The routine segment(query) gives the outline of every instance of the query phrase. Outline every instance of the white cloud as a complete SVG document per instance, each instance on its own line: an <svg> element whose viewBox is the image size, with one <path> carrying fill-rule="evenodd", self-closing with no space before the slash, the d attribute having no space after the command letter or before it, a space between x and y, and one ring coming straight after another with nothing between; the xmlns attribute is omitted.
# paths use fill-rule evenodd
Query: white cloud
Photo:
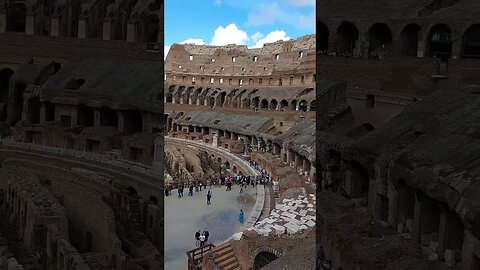
<svg viewBox="0 0 480 270"><path fill-rule="evenodd" d="M164 60L165 60L167 56L171 46L164 46Z"/></svg>
<svg viewBox="0 0 480 270"><path fill-rule="evenodd" d="M286 3L293 6L315 6L316 2L316 0L282 0Z"/></svg>
<svg viewBox="0 0 480 270"><path fill-rule="evenodd" d="M210 44L213 45L225 45L232 44L245 45L250 39L245 31L242 30L237 27L236 24L233 23L226 26L227 27L220 26L216 29L214 35Z"/></svg>
<svg viewBox="0 0 480 270"><path fill-rule="evenodd" d="M257 41L253 47L254 48L261 48L266 43L270 43L275 42L281 40L288 40L292 39L288 36L287 35L285 31L281 30L275 30L266 35L265 37Z"/></svg>
<svg viewBox="0 0 480 270"><path fill-rule="evenodd" d="M215 0L215 4L216 6L220 6L222 2L220 1L222 0Z"/></svg>
<svg viewBox="0 0 480 270"><path fill-rule="evenodd" d="M201 45L205 45L205 42L201 39L190 38L186 40L185 40L179 43L182 44L190 44Z"/></svg>
<svg viewBox="0 0 480 270"><path fill-rule="evenodd" d="M255 34L251 36L251 40L254 42L256 42L260 39L264 37L262 33L258 32L255 33Z"/></svg>

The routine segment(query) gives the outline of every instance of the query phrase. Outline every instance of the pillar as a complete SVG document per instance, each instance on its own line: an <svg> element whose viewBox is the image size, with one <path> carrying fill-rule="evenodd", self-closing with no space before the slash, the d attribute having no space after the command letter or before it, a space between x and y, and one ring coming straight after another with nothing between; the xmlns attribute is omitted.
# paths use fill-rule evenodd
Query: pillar
<svg viewBox="0 0 480 270"><path fill-rule="evenodd" d="M125 121L123 113L119 112L117 112L118 118L118 131L123 132L125 127Z"/></svg>
<svg viewBox="0 0 480 270"><path fill-rule="evenodd" d="M52 17L51 19L50 32L50 36L54 37L58 37L59 35L59 18L57 17Z"/></svg>
<svg viewBox="0 0 480 270"><path fill-rule="evenodd" d="M218 137L217 133L214 133L213 135L212 146L214 147L218 147Z"/></svg>
<svg viewBox="0 0 480 270"><path fill-rule="evenodd" d="M100 109L94 109L94 127L99 127L100 125L100 117L101 119Z"/></svg>
<svg viewBox="0 0 480 270"><path fill-rule="evenodd" d="M34 35L35 23L35 16L33 15L26 15L25 28L25 34L28 35Z"/></svg>
<svg viewBox="0 0 480 270"><path fill-rule="evenodd" d="M415 198L415 206L414 215L413 226L413 230L412 234L415 241L420 242L422 233L421 229L423 212L425 211L425 202L422 194L416 193Z"/></svg>
<svg viewBox="0 0 480 270"><path fill-rule="evenodd" d="M80 39L86 39L86 22L84 18L78 20L78 36L76 36Z"/></svg>
<svg viewBox="0 0 480 270"><path fill-rule="evenodd" d="M72 107L71 110L71 127L73 127L78 124L78 107Z"/></svg>
<svg viewBox="0 0 480 270"><path fill-rule="evenodd" d="M45 103L41 103L40 110L40 123L45 123L46 117L46 108Z"/></svg>
<svg viewBox="0 0 480 270"><path fill-rule="evenodd" d="M426 53L426 48L427 42L424 40L419 40L418 43L417 53L417 57L422 58L424 58L425 57L427 52Z"/></svg>
<svg viewBox="0 0 480 270"><path fill-rule="evenodd" d="M112 22L109 20L107 20L103 22L103 29L102 33L103 37L103 40L111 40L111 30Z"/></svg>
<svg viewBox="0 0 480 270"><path fill-rule="evenodd" d="M452 51L452 58L460 58L462 55L462 47L463 39L461 35L459 36L455 35L453 38Z"/></svg>
<svg viewBox="0 0 480 270"><path fill-rule="evenodd" d="M136 42L137 38L137 30L136 23L134 22L129 22L127 25L127 42Z"/></svg>
<svg viewBox="0 0 480 270"><path fill-rule="evenodd" d="M438 237L438 242L437 253L440 260L444 260L444 254L446 247L447 249L448 233L448 209L442 209L442 212L440 216L439 232Z"/></svg>

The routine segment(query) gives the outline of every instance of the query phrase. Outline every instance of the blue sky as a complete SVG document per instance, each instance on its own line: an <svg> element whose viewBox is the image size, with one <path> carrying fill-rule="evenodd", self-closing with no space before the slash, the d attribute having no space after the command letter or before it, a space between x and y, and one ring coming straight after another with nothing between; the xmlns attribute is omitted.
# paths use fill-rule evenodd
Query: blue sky
<svg viewBox="0 0 480 270"><path fill-rule="evenodd" d="M315 29L315 0L184 0L165 0L165 54L173 43L188 43L218 45L235 44L244 44L250 47L261 47L264 43L290 39L314 33Z"/></svg>

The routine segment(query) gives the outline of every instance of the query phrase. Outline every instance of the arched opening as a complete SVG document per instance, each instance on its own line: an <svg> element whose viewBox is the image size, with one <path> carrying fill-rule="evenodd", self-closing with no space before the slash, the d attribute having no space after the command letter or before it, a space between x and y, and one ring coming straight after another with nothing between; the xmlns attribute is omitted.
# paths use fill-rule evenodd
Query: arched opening
<svg viewBox="0 0 480 270"><path fill-rule="evenodd" d="M131 186L129 186L127 190L129 195L132 196L137 196L138 194L137 190L133 187Z"/></svg>
<svg viewBox="0 0 480 270"><path fill-rule="evenodd" d="M470 58L480 58L480 24L476 24L468 28L463 37L463 57Z"/></svg>
<svg viewBox="0 0 480 270"><path fill-rule="evenodd" d="M259 106L260 101L259 97L255 97L252 101L252 107L254 108L258 108Z"/></svg>
<svg viewBox="0 0 480 270"><path fill-rule="evenodd" d="M10 78L14 73L15 72L11 69L7 68L6 69L2 69L0 72L0 103L8 103L8 96L9 92Z"/></svg>
<svg viewBox="0 0 480 270"><path fill-rule="evenodd" d="M358 39L359 38L359 34L358 30L352 22L343 22L339 27L337 30L336 39L336 52L338 53L353 52L353 51L355 47L355 43Z"/></svg>
<svg viewBox="0 0 480 270"><path fill-rule="evenodd" d="M297 103L297 101L296 100L292 100L290 104L290 110L296 110L297 108L296 109Z"/></svg>
<svg viewBox="0 0 480 270"><path fill-rule="evenodd" d="M224 164L224 166L226 169L230 169L230 164L227 160Z"/></svg>
<svg viewBox="0 0 480 270"><path fill-rule="evenodd" d="M29 121L33 124L36 124L40 122L40 104L39 97L37 96L34 97L28 100L28 117Z"/></svg>
<svg viewBox="0 0 480 270"><path fill-rule="evenodd" d="M20 32L24 33L26 29L26 6L22 3L14 3L10 5L9 5L7 9L7 32Z"/></svg>
<svg viewBox="0 0 480 270"><path fill-rule="evenodd" d="M276 110L278 103L275 99L273 99L270 101L269 110Z"/></svg>
<svg viewBox="0 0 480 270"><path fill-rule="evenodd" d="M439 58L445 61L446 60L451 57L452 47L453 42L452 41L452 31L447 25L443 24L436 25L429 31L428 40L429 55L432 57Z"/></svg>
<svg viewBox="0 0 480 270"><path fill-rule="evenodd" d="M16 123L17 121L21 120L21 116L23 109L24 98L23 95L26 88L26 85L22 83L16 83L13 92L14 90L13 97L13 106L12 125Z"/></svg>
<svg viewBox="0 0 480 270"><path fill-rule="evenodd" d="M111 109L104 107L100 109L100 126L105 126L118 127L118 116L117 112Z"/></svg>
<svg viewBox="0 0 480 270"><path fill-rule="evenodd" d="M131 134L144 131L143 130L143 116L141 112L132 110L128 110L123 113L123 132L127 134Z"/></svg>
<svg viewBox="0 0 480 270"><path fill-rule="evenodd" d="M287 109L288 105L288 101L284 99L282 101L281 99L280 106L280 110L284 110Z"/></svg>
<svg viewBox="0 0 480 270"><path fill-rule="evenodd" d="M416 24L409 24L402 30L400 40L401 38L401 43L400 54L404 56L417 56L419 38L420 28L421 27Z"/></svg>
<svg viewBox="0 0 480 270"><path fill-rule="evenodd" d="M319 51L324 50L328 50L329 35L330 35L328 27L322 22L321 21L317 21L316 34L316 50Z"/></svg>
<svg viewBox="0 0 480 270"><path fill-rule="evenodd" d="M260 108L263 109L267 109L268 107L268 100L266 99L262 99L261 103L260 104Z"/></svg>
<svg viewBox="0 0 480 270"><path fill-rule="evenodd" d="M221 92L220 97L220 104L218 105L222 106L223 106L223 105L225 102L226 92Z"/></svg>
<svg viewBox="0 0 480 270"><path fill-rule="evenodd" d="M311 101L310 106L310 111L316 111L316 100L312 100L314 101Z"/></svg>
<svg viewBox="0 0 480 270"><path fill-rule="evenodd" d="M144 42L149 43L156 43L158 42L159 24L160 21L158 16L155 14L149 14L145 19L145 23Z"/></svg>
<svg viewBox="0 0 480 270"><path fill-rule="evenodd" d="M168 103L172 103L173 99L173 94L170 92L169 91L166 95L166 102Z"/></svg>
<svg viewBox="0 0 480 270"><path fill-rule="evenodd" d="M369 42L369 50L370 52L382 50L385 51L389 46L391 44L392 38L391 32L389 28L386 24L382 23L375 23L375 24L371 26L368 32Z"/></svg>
<svg viewBox="0 0 480 270"><path fill-rule="evenodd" d="M150 202L156 205L158 205L158 198L155 196L150 196Z"/></svg>
<svg viewBox="0 0 480 270"><path fill-rule="evenodd" d="M55 121L55 105L47 101L46 103L45 101L45 120L46 122L50 122Z"/></svg>
<svg viewBox="0 0 480 270"><path fill-rule="evenodd" d="M308 104L306 100L301 100L299 104L299 110L305 112L308 110Z"/></svg>
<svg viewBox="0 0 480 270"><path fill-rule="evenodd" d="M355 161L352 161L351 164L350 178L346 184L346 189L350 196L350 197L355 198L366 197L368 196L369 180L369 175L367 170L359 163Z"/></svg>
<svg viewBox="0 0 480 270"><path fill-rule="evenodd" d="M86 105L82 104L81 103L78 107L77 116L78 121L78 125L85 127L90 127L94 125L94 113L93 108L87 107Z"/></svg>
<svg viewBox="0 0 480 270"><path fill-rule="evenodd" d="M264 267L269 264L273 261L279 258L278 257L278 256L270 252L264 251L257 254L254 259L254 264L253 269L256 270L262 269Z"/></svg>

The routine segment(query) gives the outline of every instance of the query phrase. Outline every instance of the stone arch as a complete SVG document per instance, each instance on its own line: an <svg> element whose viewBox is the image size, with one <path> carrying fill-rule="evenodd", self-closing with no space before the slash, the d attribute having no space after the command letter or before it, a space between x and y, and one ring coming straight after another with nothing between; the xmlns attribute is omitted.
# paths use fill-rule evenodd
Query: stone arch
<svg viewBox="0 0 480 270"><path fill-rule="evenodd" d="M480 24L475 24L471 26L470 26L465 32L463 36L462 52L462 56L468 58L480 58Z"/></svg>
<svg viewBox="0 0 480 270"><path fill-rule="evenodd" d="M155 43L159 42L158 38L159 32L159 26L160 20L157 14L151 14L144 18L145 31L144 32L144 42L149 43Z"/></svg>
<svg viewBox="0 0 480 270"><path fill-rule="evenodd" d="M9 88L10 82L10 78L14 73L14 71L13 70L9 68L5 68L0 71L0 103L8 103Z"/></svg>
<svg viewBox="0 0 480 270"><path fill-rule="evenodd" d="M266 99L262 99L260 104L260 108L263 109L267 109L268 107L268 100Z"/></svg>
<svg viewBox="0 0 480 270"><path fill-rule="evenodd" d="M297 105L297 100L292 100L290 103L290 110L296 110L297 108L296 109Z"/></svg>
<svg viewBox="0 0 480 270"><path fill-rule="evenodd" d="M254 108L258 108L260 104L260 99L259 97L255 97L252 101L252 107Z"/></svg>
<svg viewBox="0 0 480 270"><path fill-rule="evenodd" d="M350 164L350 178L347 183L347 191L352 198L368 197L369 181L370 177L368 171L359 163L353 160Z"/></svg>
<svg viewBox="0 0 480 270"><path fill-rule="evenodd" d="M320 21L317 21L316 34L316 50L328 50L329 38L330 33L327 25Z"/></svg>
<svg viewBox="0 0 480 270"><path fill-rule="evenodd" d="M138 194L137 190L133 187L131 186L130 185L127 189L128 194L131 196L137 196Z"/></svg>
<svg viewBox="0 0 480 270"><path fill-rule="evenodd" d="M264 254L269 253L275 255L269 258L279 258L283 255L282 251L277 250L269 246L261 246L259 247L258 247L251 253L255 255L252 259L251 264L252 266L253 264L255 270L260 269L265 266L269 263L273 261L274 260L258 260L261 258L256 256L262 253ZM269 262L266 264L258 264L263 261L264 262Z"/></svg>
<svg viewBox="0 0 480 270"><path fill-rule="evenodd" d="M7 11L7 32L20 32L24 33L26 29L26 8L25 4L16 2L8 6Z"/></svg>
<svg viewBox="0 0 480 270"><path fill-rule="evenodd" d="M158 198L156 196L152 195L152 197L151 195L149 199L150 201L150 202L156 205L158 205Z"/></svg>
<svg viewBox="0 0 480 270"><path fill-rule="evenodd" d="M428 48L428 54L432 57L437 57L445 60L451 57L453 44L452 35L452 31L450 27L445 24L437 24L430 29L427 40Z"/></svg>
<svg viewBox="0 0 480 270"><path fill-rule="evenodd" d="M226 161L224 164L224 165L226 169L230 169L230 165L229 161Z"/></svg>
<svg viewBox="0 0 480 270"><path fill-rule="evenodd" d="M236 166L234 165L232 168L232 172L235 174L237 174L238 171Z"/></svg>
<svg viewBox="0 0 480 270"><path fill-rule="evenodd" d="M344 21L338 28L337 30L336 37L336 52L339 53L343 53L347 51L352 53L355 47L355 42L358 40L359 36L359 32L357 28L353 23L348 21Z"/></svg>
<svg viewBox="0 0 480 270"><path fill-rule="evenodd" d="M250 100L249 98L245 98L244 100L243 98L242 105L241 107L244 108L249 108L251 104Z"/></svg>
<svg viewBox="0 0 480 270"><path fill-rule="evenodd" d="M276 110L277 108L278 103L276 99L272 99L270 102L269 106L269 110Z"/></svg>
<svg viewBox="0 0 480 270"><path fill-rule="evenodd" d="M315 99L310 102L309 111L316 111L316 101Z"/></svg>
<svg viewBox="0 0 480 270"><path fill-rule="evenodd" d="M107 107L103 107L101 108L100 109L100 126L105 126L118 127L118 115L116 111L111 109Z"/></svg>
<svg viewBox="0 0 480 270"><path fill-rule="evenodd" d="M370 27L368 31L369 45L369 51L374 51L378 48L382 47L383 45L386 49L387 48L391 45L392 39L392 35L389 27L384 23L375 23Z"/></svg>
<svg viewBox="0 0 480 270"><path fill-rule="evenodd" d="M288 105L288 101L284 99L282 101L281 99L280 106L280 110L284 110L287 109Z"/></svg>
<svg viewBox="0 0 480 270"><path fill-rule="evenodd" d="M224 91L222 91L219 96L220 100L219 99L220 103L219 101L219 106L224 106L225 101L226 97L226 94L228 94Z"/></svg>
<svg viewBox="0 0 480 270"><path fill-rule="evenodd" d="M305 100L301 100L299 103L298 110L305 112L308 110L308 102Z"/></svg>
<svg viewBox="0 0 480 270"><path fill-rule="evenodd" d="M405 26L400 35L400 54L404 56L417 56L419 37L421 29L419 25L413 23L406 26Z"/></svg>

